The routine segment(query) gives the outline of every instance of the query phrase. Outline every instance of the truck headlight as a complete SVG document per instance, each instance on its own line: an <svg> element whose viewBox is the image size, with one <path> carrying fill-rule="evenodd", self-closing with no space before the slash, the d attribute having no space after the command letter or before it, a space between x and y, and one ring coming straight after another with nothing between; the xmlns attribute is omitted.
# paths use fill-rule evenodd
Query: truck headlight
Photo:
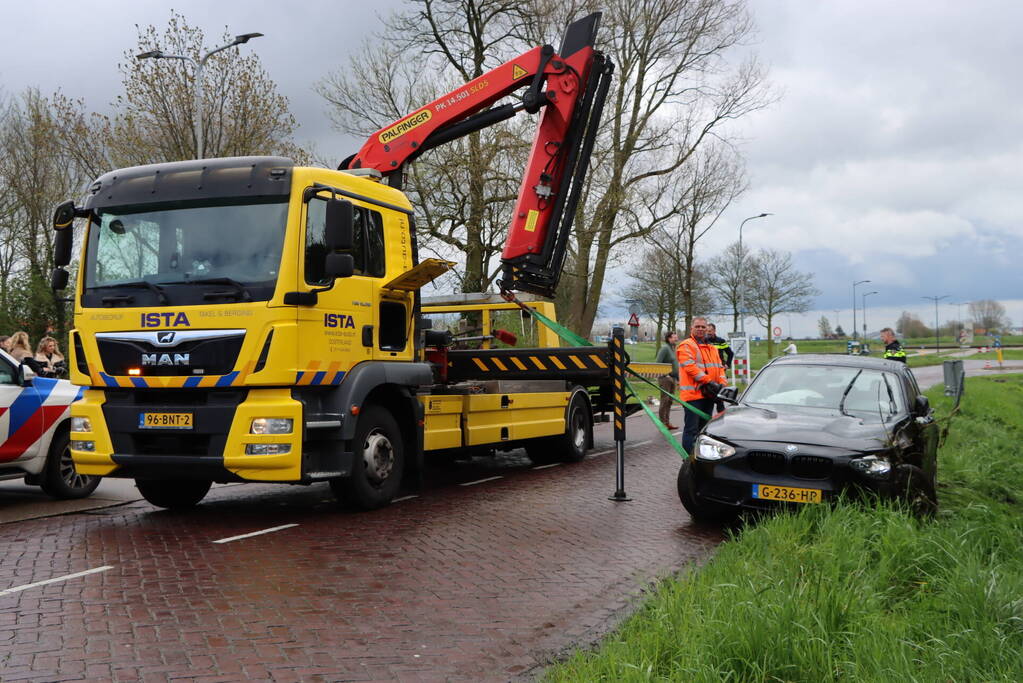
<svg viewBox="0 0 1023 683"><path fill-rule="evenodd" d="M290 418L257 418L252 420L250 428L250 434L257 434L261 435L268 434L288 434L292 433L293 427L293 420Z"/></svg>
<svg viewBox="0 0 1023 683"><path fill-rule="evenodd" d="M292 445L288 444L260 443L262 444L246 444L245 451L246 455L281 455L290 453Z"/></svg>
<svg viewBox="0 0 1023 683"><path fill-rule="evenodd" d="M87 440L71 440L70 445L70 449L85 452L95 452L95 441Z"/></svg>
<svg viewBox="0 0 1023 683"><path fill-rule="evenodd" d="M89 418L81 417L71 417L70 432L92 432L91 422L90 422Z"/></svg>
<svg viewBox="0 0 1023 683"><path fill-rule="evenodd" d="M882 477L887 475L891 470L891 462L885 458L874 455L863 456L850 461L850 466L855 470L864 474L876 477Z"/></svg>
<svg viewBox="0 0 1023 683"><path fill-rule="evenodd" d="M696 444L696 458L703 460L718 460L729 457L735 454L735 448L723 442L717 440L705 435L698 436Z"/></svg>

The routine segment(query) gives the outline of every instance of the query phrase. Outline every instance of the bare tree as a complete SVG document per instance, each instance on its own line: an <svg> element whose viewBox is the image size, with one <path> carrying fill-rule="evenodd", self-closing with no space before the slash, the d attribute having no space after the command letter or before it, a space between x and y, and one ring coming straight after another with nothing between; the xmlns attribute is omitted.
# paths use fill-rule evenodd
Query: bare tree
<svg viewBox="0 0 1023 683"><path fill-rule="evenodd" d="M719 301L730 309L732 313L732 330L736 332L739 328L739 318L744 290L748 290L750 286L750 250L747 245L742 245L737 241L732 243L721 253L709 260L707 269L710 274L708 281Z"/></svg>
<svg viewBox="0 0 1023 683"><path fill-rule="evenodd" d="M138 26L137 44L124 52L119 66L125 91L112 102L113 114L108 116L90 112L85 102L58 94L53 97L53 107L59 123L57 131L68 153L93 177L113 168L196 158L198 144L194 134L194 68L180 59L136 59L135 54L158 49L170 54L188 55L198 61L209 48L203 29L189 25L184 16L173 11L162 33L155 25ZM257 53L230 48L211 57L205 65L201 120L204 132L204 157L280 154L304 163L309 155L291 141L297 125L287 101L263 67ZM233 36L225 29L219 40L229 43Z"/></svg>
<svg viewBox="0 0 1023 683"><path fill-rule="evenodd" d="M989 333L996 333L1011 326L1011 321L1007 315L1005 307L998 301L985 299L969 302L969 314L974 323L975 327L983 329Z"/></svg>
<svg viewBox="0 0 1023 683"><path fill-rule="evenodd" d="M650 234L656 226L646 211L651 196L664 186L664 180L681 169L704 143L720 137L723 124L766 106L770 98L764 90L764 74L754 59L732 68L727 61L732 49L748 38L754 27L743 2L728 0L613 0L603 4L605 10L600 45L617 65L616 80L612 88L603 132L586 193L587 209L578 222L573 242L576 272L565 270L565 285L573 290L573 299L581 303L571 321L578 332L587 333L592 325L612 252L630 240Z"/></svg>
<svg viewBox="0 0 1023 683"><path fill-rule="evenodd" d="M818 326L819 334L822 339L828 339L834 336L830 321L827 317L822 315L818 321Z"/></svg>
<svg viewBox="0 0 1023 683"><path fill-rule="evenodd" d="M58 143L49 101L36 90L30 88L11 104L5 113L0 131L0 191L5 207L0 216L0 301L4 314L13 317L7 324L24 328L38 338L51 324L63 330L66 314L65 306L54 298L48 286L53 264L53 231L51 225L53 206L77 192L84 179L73 162L66 156Z"/></svg>
<svg viewBox="0 0 1023 683"><path fill-rule="evenodd" d="M684 324L687 329L697 308L696 299L711 299L714 284L707 267L697 266L697 244L713 227L723 212L745 187L740 164L731 149L723 145L707 145L691 156L687 162L674 173L664 176L673 182L654 204L664 206L659 217L656 207L647 213L658 227L647 239L673 263L681 289L680 307L686 314Z"/></svg>
<svg viewBox="0 0 1023 683"><path fill-rule="evenodd" d="M361 138L460 84L475 79L520 51L521 44L513 37L514 27L522 21L522 5L504 0L412 0L410 11L390 17L383 35L368 41L374 47L352 58L346 68L334 72L318 83L317 90L329 104L329 112L336 129ZM417 221L425 250L462 260L461 291L485 291L499 272L498 254L502 249L528 148L527 121L512 121L475 133L433 150L409 166L405 189L418 210ZM424 80L423 73L434 76Z"/></svg>
<svg viewBox="0 0 1023 683"><path fill-rule="evenodd" d="M747 297L747 302L757 320L765 327L768 340L768 357L773 357L773 340L771 333L774 317L781 313L802 313L810 309L813 298L821 293L813 284L814 279L812 273L803 273L794 269L790 253L766 249L756 254L752 270L752 290Z"/></svg>
<svg viewBox="0 0 1023 683"><path fill-rule="evenodd" d="M905 338L915 338L933 336L933 331L917 315L908 311L903 311L896 323L895 329L898 334Z"/></svg>

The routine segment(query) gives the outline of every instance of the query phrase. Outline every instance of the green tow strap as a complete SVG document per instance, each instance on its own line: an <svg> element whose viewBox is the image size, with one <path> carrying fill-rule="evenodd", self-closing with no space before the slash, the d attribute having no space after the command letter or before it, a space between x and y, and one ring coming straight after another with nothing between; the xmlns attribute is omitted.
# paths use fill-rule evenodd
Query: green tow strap
<svg viewBox="0 0 1023 683"><path fill-rule="evenodd" d="M553 331L556 335L573 346L582 347L593 347L592 343L563 326L548 318L532 308L523 306L532 316ZM637 401L646 414L668 442L683 459L688 459L689 455L668 429L645 403L639 399L638 395L631 383L626 378L625 383L630 393ZM709 415L680 399L632 371L627 369L629 373L658 390L663 396L667 396L672 400L704 419L709 420Z"/></svg>
<svg viewBox="0 0 1023 683"><path fill-rule="evenodd" d="M677 441L672 433L644 402L637 398L638 402L651 421L664 437L682 459L687 460L689 455L682 445ZM630 382L626 379L625 384L633 396L637 396L635 390Z"/></svg>

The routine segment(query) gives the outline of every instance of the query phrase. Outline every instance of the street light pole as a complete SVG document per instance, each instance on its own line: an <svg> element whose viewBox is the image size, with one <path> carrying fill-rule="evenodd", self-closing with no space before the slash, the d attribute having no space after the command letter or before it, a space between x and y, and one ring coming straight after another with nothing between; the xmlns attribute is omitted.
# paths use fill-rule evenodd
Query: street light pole
<svg viewBox="0 0 1023 683"><path fill-rule="evenodd" d="M747 221L755 219L762 218L772 215L771 213L762 213L760 214L746 218L740 223L739 232L739 238L738 242L740 263L739 264L739 277L742 277L745 258L743 247L742 233L743 227ZM745 295L745 288L740 278L739 287L739 310L740 332L745 336L744 320L745 306L744 293Z"/></svg>
<svg viewBox="0 0 1023 683"><path fill-rule="evenodd" d="M866 300L865 302L867 296L873 295L879 293L876 291L872 291L861 295L862 308L863 326L863 336L864 342L867 338L867 331Z"/></svg>
<svg viewBox="0 0 1023 683"><path fill-rule="evenodd" d="M855 297L856 288L859 284L870 283L870 280L865 280L861 281L854 281L852 285L853 295L852 299L853 311L853 323L852 336L854 340L858 338L857 326L856 307Z"/></svg>
<svg viewBox="0 0 1023 683"><path fill-rule="evenodd" d="M202 116L203 86L203 71L206 63L211 56L236 45L247 43L250 39L263 36L263 33L248 33L235 36L233 41L209 51L197 61L190 56L182 55L168 55L157 49L138 54L136 58L140 60L149 58L158 59L177 59L191 63L195 69L194 80L193 105L193 121L197 152L196 159L204 159L204 136Z"/></svg>
<svg viewBox="0 0 1023 683"><path fill-rule="evenodd" d="M936 353L940 351L940 333L938 319L939 321L938 312L938 302L941 300L949 297L949 295L944 295L940 296L923 296L922 298L934 301L935 309L935 317Z"/></svg>

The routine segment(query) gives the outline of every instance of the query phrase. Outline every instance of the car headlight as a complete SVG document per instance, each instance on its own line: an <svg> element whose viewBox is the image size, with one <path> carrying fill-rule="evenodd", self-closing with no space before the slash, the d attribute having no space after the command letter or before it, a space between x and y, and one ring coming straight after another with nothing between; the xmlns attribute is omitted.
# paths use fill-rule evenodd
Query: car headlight
<svg viewBox="0 0 1023 683"><path fill-rule="evenodd" d="M863 456L850 461L850 466L857 471L871 476L880 477L886 476L891 470L891 462L885 458L874 455Z"/></svg>
<svg viewBox="0 0 1023 683"><path fill-rule="evenodd" d="M252 420L250 430L250 434L288 434L292 433L293 425L293 420L290 418L257 418Z"/></svg>
<svg viewBox="0 0 1023 683"><path fill-rule="evenodd" d="M704 460L718 460L729 457L735 454L735 448L727 444L705 435L698 436L696 444L696 458Z"/></svg>
<svg viewBox="0 0 1023 683"><path fill-rule="evenodd" d="M87 433L92 431L91 424L89 418L81 417L72 417L71 419L70 432L85 432Z"/></svg>

